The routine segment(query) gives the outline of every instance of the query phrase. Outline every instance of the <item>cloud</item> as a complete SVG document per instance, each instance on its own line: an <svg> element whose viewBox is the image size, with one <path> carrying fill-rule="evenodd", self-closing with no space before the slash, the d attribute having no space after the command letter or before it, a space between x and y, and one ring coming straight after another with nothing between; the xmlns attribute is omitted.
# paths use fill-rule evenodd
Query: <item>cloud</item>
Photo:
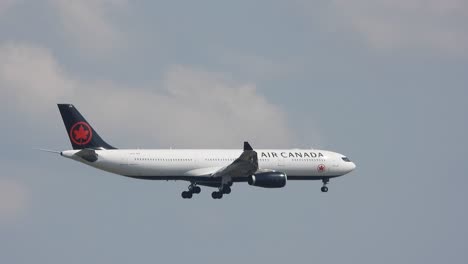
<svg viewBox="0 0 468 264"><path fill-rule="evenodd" d="M20 0L1 0L0 3L0 15L5 12Z"/></svg>
<svg viewBox="0 0 468 264"><path fill-rule="evenodd" d="M76 0L72 1L64 0L49 0L50 4L54 7L58 14L66 36L70 38L70 42L76 45L83 50L94 53L94 55L110 52L125 45L125 37L116 24L113 22L112 17L116 10L123 10L127 5L127 0Z"/></svg>
<svg viewBox="0 0 468 264"><path fill-rule="evenodd" d="M184 131L175 142L181 142L188 146L192 141L199 142L198 147L213 142L213 146L238 146L246 139L262 145L270 144L270 146L285 145L289 142L290 133L287 127L286 116L280 108L268 102L266 98L258 94L254 84L234 84L227 82L223 75L182 66L176 66L166 73L164 87L168 92L167 96L163 96L160 102L165 106L160 110L171 109L175 115L170 116L162 115L159 122L168 124L174 131L166 131L165 137L169 140L176 131ZM191 132L185 131L188 127Z"/></svg>
<svg viewBox="0 0 468 264"><path fill-rule="evenodd" d="M354 1L339 0L332 0L329 6L328 21L325 25L330 28L337 24L339 28L356 33L362 37L369 46L377 50L386 52L405 49L434 53L438 55L464 56L468 55L468 29L466 25L468 21L468 2L464 0L361 0Z"/></svg>
<svg viewBox="0 0 468 264"><path fill-rule="evenodd" d="M236 72L238 72L244 76L257 80L260 79L265 79L269 80L274 79L281 78L299 70L297 66L293 66L297 64L290 61L276 61L270 58L252 54L243 54L238 52L230 51L224 51L220 57L220 63L229 67L237 69Z"/></svg>
<svg viewBox="0 0 468 264"><path fill-rule="evenodd" d="M18 182L13 180L0 177L0 222L9 221L13 220L21 214L23 213L27 206L28 197L28 193L26 187L22 184Z"/></svg>
<svg viewBox="0 0 468 264"><path fill-rule="evenodd" d="M0 85L2 88L0 92L5 104L15 105L17 111L24 111L27 113L33 113L45 111L47 104L54 104L59 99L70 93L76 85L74 81L68 78L51 54L47 49L36 47L30 45L13 43L8 43L0 46Z"/></svg>
<svg viewBox="0 0 468 264"><path fill-rule="evenodd" d="M28 116L47 115L51 110L56 111L54 104L61 102L72 102L85 113L92 113L92 118L87 118L99 123L96 127L106 126L119 138L126 138L125 142L135 148L135 143L156 142L165 147L239 147L244 140L251 140L253 144L263 146L282 147L291 142L291 136L283 110L270 102L257 91L254 84L240 84L229 79L225 74L179 65L170 68L164 73L160 87L126 87L106 80L86 81L80 80L65 71L57 62L51 53L46 49L23 44L10 43L0 46L0 86L7 88L1 90L1 102L7 107Z"/></svg>
<svg viewBox="0 0 468 264"><path fill-rule="evenodd" d="M468 55L468 31L465 26L468 21L468 2L459 0L447 0L443 1L433 0L384 0L376 1L366 0L354 1L334 0L335 7L345 15L349 20L351 27L365 37L371 46L381 49L396 49L403 48L422 49L454 55Z"/></svg>

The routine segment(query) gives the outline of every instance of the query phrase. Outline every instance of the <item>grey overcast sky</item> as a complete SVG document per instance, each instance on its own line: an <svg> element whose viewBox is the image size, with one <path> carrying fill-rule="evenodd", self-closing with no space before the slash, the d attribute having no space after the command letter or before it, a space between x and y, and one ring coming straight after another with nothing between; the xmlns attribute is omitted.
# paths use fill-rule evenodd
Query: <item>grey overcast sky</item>
<svg viewBox="0 0 468 264"><path fill-rule="evenodd" d="M0 263L286 263L468 263L468 164L467 160L468 68L468 2L464 0L421 0L239 1L19 0L0 0ZM191 200L181 200L180 193L188 183L139 181L105 173L54 155L31 150L40 147L62 150L71 148L55 103L73 102L107 141L120 148L241 148L243 140L249 140L254 147L289 148L325 148L348 155L359 166L352 174L331 181L329 194L320 193L321 182L289 182L283 190L267 190L236 184L232 194L221 200L211 200L209 188Z"/></svg>

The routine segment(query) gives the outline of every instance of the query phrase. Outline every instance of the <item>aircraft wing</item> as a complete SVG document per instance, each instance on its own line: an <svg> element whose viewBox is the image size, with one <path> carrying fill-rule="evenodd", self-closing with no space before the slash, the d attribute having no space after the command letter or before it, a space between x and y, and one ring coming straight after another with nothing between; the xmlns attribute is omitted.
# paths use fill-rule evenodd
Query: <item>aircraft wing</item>
<svg viewBox="0 0 468 264"><path fill-rule="evenodd" d="M228 179L232 178L249 176L255 173L258 169L258 161L257 152L253 150L253 149L248 142L244 142L244 150L240 157L233 162L229 165L218 170L210 176L215 177L220 177Z"/></svg>

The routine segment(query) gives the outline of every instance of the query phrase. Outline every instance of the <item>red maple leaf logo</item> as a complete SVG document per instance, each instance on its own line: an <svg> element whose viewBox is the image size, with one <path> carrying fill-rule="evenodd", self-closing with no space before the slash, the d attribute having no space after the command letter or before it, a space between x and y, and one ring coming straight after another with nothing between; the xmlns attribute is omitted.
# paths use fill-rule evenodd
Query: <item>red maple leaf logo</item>
<svg viewBox="0 0 468 264"><path fill-rule="evenodd" d="M70 138L72 142L78 145L85 145L89 143L91 141L92 137L92 131L90 126L85 122L76 122L72 127L70 131Z"/></svg>
<svg viewBox="0 0 468 264"><path fill-rule="evenodd" d="M321 164L318 166L319 173L320 172L326 171L325 170L325 165Z"/></svg>
<svg viewBox="0 0 468 264"><path fill-rule="evenodd" d="M75 140L80 140L80 139L84 141L87 139L89 134L89 130L85 130L83 126L84 125L80 125L79 129L73 131Z"/></svg>

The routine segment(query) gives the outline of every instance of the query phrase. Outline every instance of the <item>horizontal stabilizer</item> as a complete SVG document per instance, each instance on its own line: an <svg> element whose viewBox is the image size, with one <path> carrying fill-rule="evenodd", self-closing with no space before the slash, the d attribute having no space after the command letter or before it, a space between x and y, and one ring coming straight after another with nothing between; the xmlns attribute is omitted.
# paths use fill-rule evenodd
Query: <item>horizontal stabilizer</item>
<svg viewBox="0 0 468 264"><path fill-rule="evenodd" d="M98 160L98 155L95 150L91 149L83 149L81 150L74 155L81 157L79 158L81 158L89 162L94 162Z"/></svg>

